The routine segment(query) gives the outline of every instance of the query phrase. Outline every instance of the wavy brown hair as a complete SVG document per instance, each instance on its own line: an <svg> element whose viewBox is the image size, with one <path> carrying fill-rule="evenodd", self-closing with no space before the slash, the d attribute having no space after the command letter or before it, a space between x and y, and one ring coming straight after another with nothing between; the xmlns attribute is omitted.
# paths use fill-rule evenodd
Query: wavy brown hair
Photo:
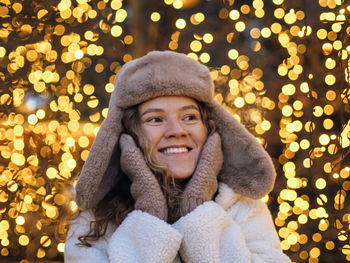
<svg viewBox="0 0 350 263"><path fill-rule="evenodd" d="M115 162L119 163L120 153L118 142L113 151L106 173L113 173L112 176L116 176L117 180L116 184L98 204L93 210L95 220L90 223L90 229L87 234L78 238L81 245L92 246L89 242L94 241L105 235L108 223L111 222L119 226L125 218L134 208L134 201L130 193L131 182L127 175L120 169L120 164L117 171L111 167L115 167ZM184 187L187 182L183 182L179 185L172 176L168 176L166 167L155 160L152 154L152 146L148 141L142 132L140 118L138 108L138 104L125 110L123 115L122 122L124 127L124 131L132 136L137 144L142 150L147 164L155 175L167 200L168 210L168 223L173 223L181 217L181 213L178 205L180 197ZM203 103L197 101L202 121L206 126L208 136L215 132L216 127L214 121L209 118L210 107Z"/></svg>

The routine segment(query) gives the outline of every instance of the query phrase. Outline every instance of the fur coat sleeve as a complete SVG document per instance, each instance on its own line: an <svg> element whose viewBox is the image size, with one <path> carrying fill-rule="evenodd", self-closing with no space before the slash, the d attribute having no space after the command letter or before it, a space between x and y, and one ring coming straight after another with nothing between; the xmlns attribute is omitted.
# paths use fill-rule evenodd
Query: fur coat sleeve
<svg viewBox="0 0 350 263"><path fill-rule="evenodd" d="M177 254L180 253L183 262L190 263L276 263L290 263L290 259L282 253L279 239L274 226L271 215L265 203L260 200L255 200L238 195L230 187L220 183L219 193L215 200L204 203L172 225L165 222L144 212L136 210L130 213L120 226L116 229L109 226L106 235L93 243L91 247L77 246L79 236L87 233L89 229L89 224L93 217L92 213L88 211L82 212L76 220L71 225L66 243L65 258L66 263L90 262L109 263L130 262L134 263L143 262L147 263L162 262L178 262Z"/></svg>
<svg viewBox="0 0 350 263"><path fill-rule="evenodd" d="M81 213L72 223L69 230L65 248L65 263L137 263L137 262L162 263L173 262L179 249L182 237L180 233L165 222L147 213L136 210L130 213L125 219L120 226L116 229L109 225L106 234L98 240L92 243L91 247L77 245L79 242L78 237L88 233L90 223L93 219L92 211L88 210Z"/></svg>

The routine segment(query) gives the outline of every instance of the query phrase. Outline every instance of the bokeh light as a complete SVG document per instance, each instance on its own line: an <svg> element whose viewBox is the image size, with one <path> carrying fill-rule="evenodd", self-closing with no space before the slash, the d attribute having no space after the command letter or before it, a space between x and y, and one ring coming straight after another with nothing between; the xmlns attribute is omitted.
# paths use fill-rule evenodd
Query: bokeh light
<svg viewBox="0 0 350 263"><path fill-rule="evenodd" d="M123 64L154 49L168 49L182 52L208 66L216 86L215 100L224 106L239 121L246 126L271 155L278 174L274 190L263 198L271 210L284 252L295 262L341 262L350 261L349 233L350 215L349 211L350 171L349 155L350 139L350 42L350 4L341 0L322 0L310 2L307 7L300 1L283 0L223 1L183 0L166 0L156 4L133 5L130 1L113 0L97 1L74 1L63 0L55 2L34 1L28 6L19 1L5 1L0 7L2 28L0 32L0 84L2 88L0 94L0 222L1 256L7 259L27 258L33 261L63 259L66 229L61 227L65 215L75 213L78 209L71 194L99 127L108 114L108 100L114 89L114 80Z"/></svg>

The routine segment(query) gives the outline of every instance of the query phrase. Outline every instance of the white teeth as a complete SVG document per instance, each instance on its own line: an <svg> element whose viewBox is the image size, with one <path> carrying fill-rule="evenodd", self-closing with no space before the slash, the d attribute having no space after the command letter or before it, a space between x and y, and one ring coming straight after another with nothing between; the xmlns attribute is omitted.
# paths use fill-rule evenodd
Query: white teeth
<svg viewBox="0 0 350 263"><path fill-rule="evenodd" d="M163 153L168 154L177 153L181 153L188 152L188 149L186 147L183 147L179 148L168 148L162 151Z"/></svg>

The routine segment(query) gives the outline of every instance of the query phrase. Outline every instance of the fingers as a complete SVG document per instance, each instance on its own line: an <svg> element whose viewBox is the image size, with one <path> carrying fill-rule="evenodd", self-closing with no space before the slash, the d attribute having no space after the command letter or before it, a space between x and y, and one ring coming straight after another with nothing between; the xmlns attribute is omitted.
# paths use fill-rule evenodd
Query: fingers
<svg viewBox="0 0 350 263"><path fill-rule="evenodd" d="M130 192L135 201L135 209L147 212L163 220L167 220L167 206L166 201L156 178L149 168L144 158L144 156L140 148L136 144L133 138L127 134L122 134L120 137L119 143L121 150L121 155L120 160L122 169L132 181Z"/></svg>
<svg viewBox="0 0 350 263"><path fill-rule="evenodd" d="M119 144L122 151L125 151L133 149L133 150L137 148L136 144L133 138L129 134L125 134L125 133L121 135L119 140Z"/></svg>
<svg viewBox="0 0 350 263"><path fill-rule="evenodd" d="M136 145L134 139L130 135L126 134L122 134L119 141L120 146L121 150L121 154L120 161L122 170L130 177L133 181L135 177L139 177L143 174L148 173L149 169L144 158L142 151Z"/></svg>

